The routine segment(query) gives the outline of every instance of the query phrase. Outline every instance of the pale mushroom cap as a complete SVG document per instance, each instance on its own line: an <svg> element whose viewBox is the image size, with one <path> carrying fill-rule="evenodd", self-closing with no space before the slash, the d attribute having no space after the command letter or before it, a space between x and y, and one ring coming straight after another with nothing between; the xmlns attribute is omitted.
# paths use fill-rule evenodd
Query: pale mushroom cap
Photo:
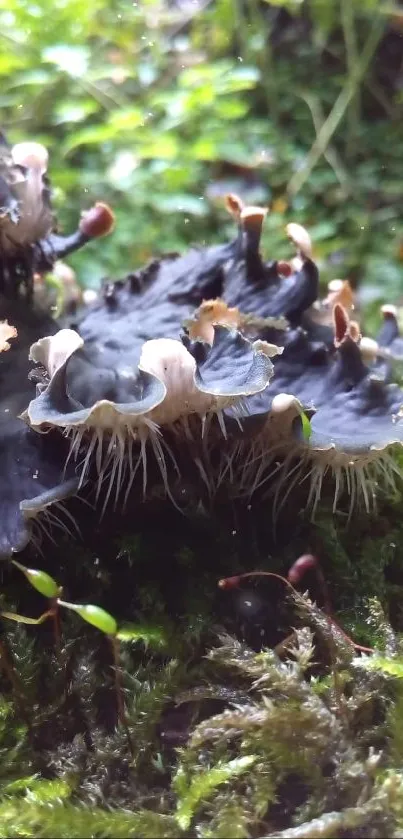
<svg viewBox="0 0 403 839"><path fill-rule="evenodd" d="M47 171L48 163L48 154L47 150L42 144L34 142L21 142L12 147L11 153L14 163L37 171L42 175Z"/></svg>
<svg viewBox="0 0 403 839"><path fill-rule="evenodd" d="M376 359L379 352L379 346L376 340L366 336L363 336L360 341L359 346L360 351L364 361L370 363L374 363Z"/></svg>
<svg viewBox="0 0 403 839"><path fill-rule="evenodd" d="M6 351L10 349L10 345L9 341L17 336L17 331L15 327L10 325L7 321L2 321L4 322L0 322L0 352Z"/></svg>
<svg viewBox="0 0 403 839"><path fill-rule="evenodd" d="M310 236L306 229L297 223L289 223L286 227L286 233L288 237L301 252L304 257L311 258L312 256L312 244Z"/></svg>
<svg viewBox="0 0 403 839"><path fill-rule="evenodd" d="M83 340L79 334L73 330L69 329L62 329L54 335L39 339L36 343L31 346L29 359L44 366L51 378L55 373L76 350L83 346Z"/></svg>
<svg viewBox="0 0 403 839"><path fill-rule="evenodd" d="M301 407L300 403L296 397L291 394L284 393L280 393L273 398L271 408L272 412L276 413L280 413L287 412L290 408L295 407L298 412Z"/></svg>
<svg viewBox="0 0 403 839"><path fill-rule="evenodd" d="M390 315L396 318L398 315L398 310L396 306L392 304L383 304L381 308L381 313L384 315Z"/></svg>
<svg viewBox="0 0 403 839"><path fill-rule="evenodd" d="M328 291L331 292L338 292L342 290L344 284L344 280L340 279L332 279L328 284Z"/></svg>

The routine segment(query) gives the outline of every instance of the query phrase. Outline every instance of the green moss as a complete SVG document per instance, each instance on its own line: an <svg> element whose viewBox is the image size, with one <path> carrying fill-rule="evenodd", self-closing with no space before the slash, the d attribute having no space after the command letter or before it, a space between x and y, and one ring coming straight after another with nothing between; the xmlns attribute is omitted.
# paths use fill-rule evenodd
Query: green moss
<svg viewBox="0 0 403 839"><path fill-rule="evenodd" d="M300 516L270 535L266 503L255 505L245 522L239 510L222 506L217 515L183 517L164 505L146 506L136 520L107 523L97 532L89 520L79 564L72 562L72 543L66 542L38 557L28 555L21 560L29 567L42 568L63 586L68 602L98 604L126 628L120 660L125 704L125 726L119 725L111 646L101 633L68 612L62 617L61 647L56 648L52 622L27 628L4 621L2 642L9 666L2 670L1 685L5 697L0 709L0 834L13 836L199 836L203 837L332 836L391 835L403 821L401 765L401 614L395 599L402 573L401 526L398 504L386 502L377 519L357 515L347 529L345 520L323 509L316 523ZM324 595L313 576L301 579L300 593L290 598L285 585L270 578L254 578L237 589L219 590L218 579L256 568L284 573L302 551L314 551L320 559L335 620L357 640L377 648L377 656L362 655L320 608ZM24 581L17 569L5 569L2 608L38 616L45 600ZM307 587L313 600L302 594Z"/></svg>

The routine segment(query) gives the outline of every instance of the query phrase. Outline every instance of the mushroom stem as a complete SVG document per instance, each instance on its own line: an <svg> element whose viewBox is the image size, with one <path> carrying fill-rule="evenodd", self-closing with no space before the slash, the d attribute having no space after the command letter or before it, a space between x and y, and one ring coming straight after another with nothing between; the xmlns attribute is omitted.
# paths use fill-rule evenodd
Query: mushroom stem
<svg viewBox="0 0 403 839"><path fill-rule="evenodd" d="M267 209L265 208L253 206L242 208L240 215L240 220L245 237L247 257L249 255L254 257L258 256L263 223L267 213Z"/></svg>

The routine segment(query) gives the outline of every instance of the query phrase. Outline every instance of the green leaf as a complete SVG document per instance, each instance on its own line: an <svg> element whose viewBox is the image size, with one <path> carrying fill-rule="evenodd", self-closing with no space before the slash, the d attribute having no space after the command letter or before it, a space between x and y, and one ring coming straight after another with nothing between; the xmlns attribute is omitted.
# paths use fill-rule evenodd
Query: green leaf
<svg viewBox="0 0 403 839"><path fill-rule="evenodd" d="M144 114L141 109L132 107L130 108L120 108L111 114L109 119L109 123L117 132L124 131L129 131L144 126Z"/></svg>
<svg viewBox="0 0 403 839"><path fill-rule="evenodd" d="M132 624L125 624L117 631L117 638L123 642L130 642L143 641L148 646L160 648L167 646L167 638L162 628L153 626L138 625Z"/></svg>
<svg viewBox="0 0 403 839"><path fill-rule="evenodd" d="M39 625L49 618L52 612L45 612L37 619L10 612L3 611L0 612L0 616L13 621L16 622L28 625Z"/></svg>
<svg viewBox="0 0 403 839"><path fill-rule="evenodd" d="M181 193L169 195L164 195L157 193L149 196L149 200L150 204L161 212L169 214L172 213L181 213L198 216L204 216L207 212L207 203L202 196L198 197Z"/></svg>
<svg viewBox="0 0 403 839"><path fill-rule="evenodd" d="M55 110L55 116L53 121L58 125L61 125L65 123L78 123L84 121L85 118L97 111L97 104L92 100L84 100L79 102L69 101L63 101L58 104Z"/></svg>
<svg viewBox="0 0 403 839"><path fill-rule="evenodd" d="M46 572L35 569L30 569L24 566L15 560L12 560L12 564L16 566L25 576L33 588L43 595L48 598L56 598L61 592L61 588L55 580L48 574Z"/></svg>
<svg viewBox="0 0 403 839"><path fill-rule="evenodd" d="M403 679L403 659L400 657L392 658L388 658L376 655L370 656L364 659L361 656L357 661L357 665L366 667L364 669L376 670L388 675Z"/></svg>
<svg viewBox="0 0 403 839"><path fill-rule="evenodd" d="M106 124L100 124L87 127L67 135L61 149L63 155L66 155L82 145L100 145L104 142L114 139L117 133L117 129L110 125Z"/></svg>
<svg viewBox="0 0 403 839"><path fill-rule="evenodd" d="M193 778L188 785L185 770L180 766L172 783L178 794L178 800L176 814L176 819L181 830L188 830L199 805L211 796L218 786L233 778L241 775L255 763L257 757L252 755L233 759L227 762L221 762Z"/></svg>
<svg viewBox="0 0 403 839"><path fill-rule="evenodd" d="M312 433L311 424L309 419L305 412L301 410L300 415L302 427L302 431L303 435L305 441L308 442L310 438Z"/></svg>
<svg viewBox="0 0 403 839"><path fill-rule="evenodd" d="M172 134L156 134L152 136L150 135L142 141L141 145L138 148L138 153L144 160L160 158L171 159L175 158L179 153L179 146L177 138Z"/></svg>
<svg viewBox="0 0 403 839"><path fill-rule="evenodd" d="M89 604L83 605L79 605L59 600L59 605L77 613L83 620L92 625L107 635L116 636L117 632L117 624L115 619L105 610L97 606Z"/></svg>
<svg viewBox="0 0 403 839"><path fill-rule="evenodd" d="M43 60L54 64L62 71L73 77L84 77L88 69L89 51L85 46L73 46L65 44L58 44L45 49L42 54Z"/></svg>

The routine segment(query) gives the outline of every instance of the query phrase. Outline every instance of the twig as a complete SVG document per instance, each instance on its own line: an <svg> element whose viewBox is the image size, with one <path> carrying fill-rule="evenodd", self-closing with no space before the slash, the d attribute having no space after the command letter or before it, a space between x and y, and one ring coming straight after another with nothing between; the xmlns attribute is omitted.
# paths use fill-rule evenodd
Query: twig
<svg viewBox="0 0 403 839"><path fill-rule="evenodd" d="M355 29L354 6L351 0L340 0L340 6L341 20L346 51L347 67L349 78L353 78L358 59L358 53ZM347 113L348 119L348 136L346 154L348 158L350 155L354 141L357 138L360 119L359 85L357 85L356 91L352 99Z"/></svg>
<svg viewBox="0 0 403 839"><path fill-rule="evenodd" d="M333 170L340 184L348 195L352 192L352 188L349 175L346 170L336 150L329 145L323 155ZM303 91L300 96L306 103L311 113L314 127L317 137L322 127L325 120L319 100L315 95L309 92Z"/></svg>
<svg viewBox="0 0 403 839"><path fill-rule="evenodd" d="M115 636L109 636L113 654L114 668L115 689L118 719L121 725L124 727L131 756L133 757L134 753L133 745L130 734L127 720L125 710L123 691L122 678L120 663L120 646L119 639Z"/></svg>
<svg viewBox="0 0 403 839"><path fill-rule="evenodd" d="M350 102L355 94L358 86L366 72L371 61L384 28L384 22L377 18L374 22L362 52L361 57L338 97L329 115L323 124L321 129L306 158L304 167L297 171L290 180L286 190L291 196L295 196L303 186L321 157L325 152L333 135L342 119Z"/></svg>

